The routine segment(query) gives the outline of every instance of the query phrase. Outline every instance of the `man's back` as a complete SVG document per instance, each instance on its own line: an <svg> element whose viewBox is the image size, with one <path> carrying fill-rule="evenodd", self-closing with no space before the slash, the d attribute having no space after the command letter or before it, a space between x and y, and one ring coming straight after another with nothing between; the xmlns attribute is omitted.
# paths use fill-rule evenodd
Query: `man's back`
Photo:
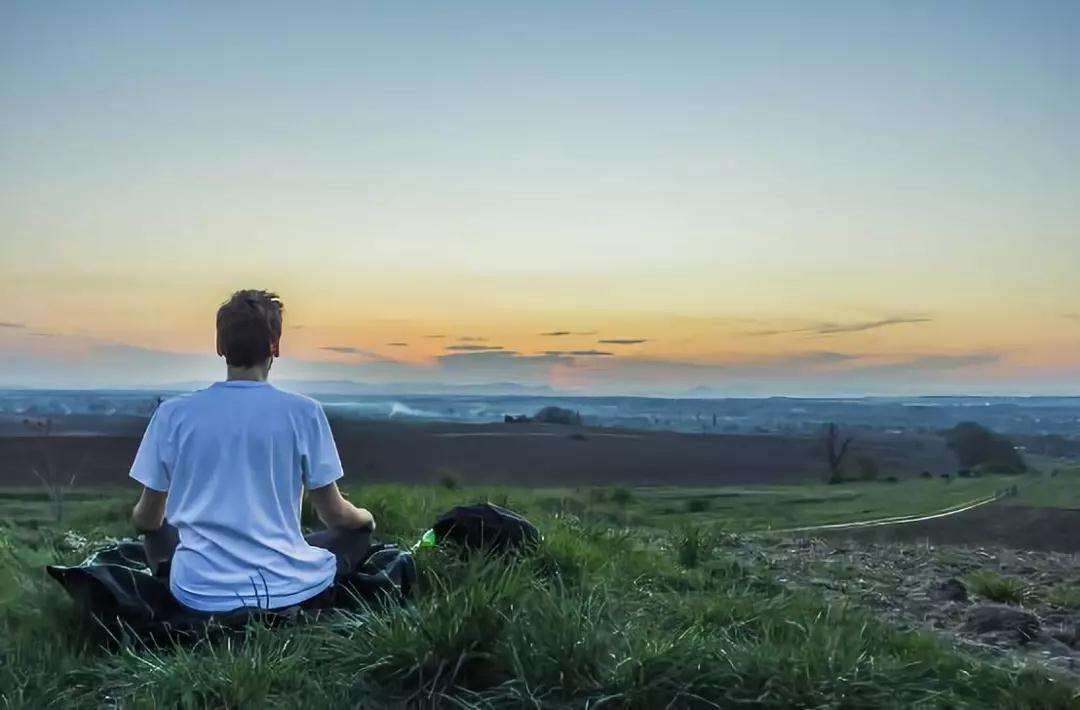
<svg viewBox="0 0 1080 710"><path fill-rule="evenodd" d="M131 476L153 490L168 491L166 517L179 530L180 542L172 562L170 585L176 598L189 607L207 611L223 611L242 606L282 607L309 598L332 584L336 568L334 554L304 542L299 522L302 487L319 488L336 480L343 472L322 406L309 398L276 389L264 381L230 380L163 403L154 415L132 468Z"/></svg>

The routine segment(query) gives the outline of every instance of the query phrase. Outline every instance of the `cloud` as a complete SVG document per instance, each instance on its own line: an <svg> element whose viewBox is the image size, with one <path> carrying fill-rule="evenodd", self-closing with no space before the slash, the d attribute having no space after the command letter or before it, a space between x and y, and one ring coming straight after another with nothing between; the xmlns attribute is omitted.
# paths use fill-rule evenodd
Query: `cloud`
<svg viewBox="0 0 1080 710"><path fill-rule="evenodd" d="M366 349L349 346L322 346L318 349L342 354L355 355L367 358L380 358L378 354L370 350Z"/></svg>
<svg viewBox="0 0 1080 710"><path fill-rule="evenodd" d="M758 366L776 369L784 369L794 367L829 365L844 363L859 360L861 356L852 354L832 351L813 351L809 352L794 353L762 358L756 361L752 360L740 366L747 367L754 367Z"/></svg>
<svg viewBox="0 0 1080 710"><path fill-rule="evenodd" d="M24 323L10 322L0 321L0 328L13 329L25 329L26 327Z"/></svg>
<svg viewBox="0 0 1080 710"><path fill-rule="evenodd" d="M964 368L993 364L1000 361L1002 357L1000 353L968 353L964 354L932 354L920 355L894 362L869 364L858 367L853 370L853 374L881 376L894 375L907 375L919 373L947 372Z"/></svg>
<svg viewBox="0 0 1080 710"><path fill-rule="evenodd" d="M446 337L445 334L430 334L422 336L425 338L432 339L441 339Z"/></svg>
<svg viewBox="0 0 1080 710"><path fill-rule="evenodd" d="M587 356L613 356L614 352L591 349L585 350L577 350L565 351L553 350L545 351L544 354L549 355Z"/></svg>
<svg viewBox="0 0 1080 710"><path fill-rule="evenodd" d="M625 345L638 344L648 342L648 340L643 338L629 338L621 339L618 338L614 339L601 339L596 342L603 344L610 344Z"/></svg>
<svg viewBox="0 0 1080 710"><path fill-rule="evenodd" d="M397 347L407 347L409 343L405 342L388 342L387 344L388 346Z"/></svg>
<svg viewBox="0 0 1080 710"><path fill-rule="evenodd" d="M454 349L465 352L456 352L444 354L436 356L437 361L441 362L460 361L481 361L491 359L502 359L528 357L516 351L501 349L486 349L470 346L461 346ZM446 348L449 350L453 348Z"/></svg>
<svg viewBox="0 0 1080 710"><path fill-rule="evenodd" d="M542 337L557 337L570 335L581 336L595 335L598 332L594 330L586 331L576 331L557 330L553 331L545 332L538 334Z"/></svg>
<svg viewBox="0 0 1080 710"><path fill-rule="evenodd" d="M488 339L484 337L474 336L469 336L459 336L458 339L459 342L484 342Z"/></svg>
<svg viewBox="0 0 1080 710"><path fill-rule="evenodd" d="M469 344L454 344L446 347L446 350L452 351L476 352L481 351L497 351L504 350L503 346Z"/></svg>
<svg viewBox="0 0 1080 710"><path fill-rule="evenodd" d="M823 335L840 333L857 332L903 324L911 324L932 322L932 318L922 317L916 318L892 318L874 321L844 324L832 323L823 323L814 333Z"/></svg>
<svg viewBox="0 0 1080 710"><path fill-rule="evenodd" d="M789 329L775 329L749 332L745 334L752 336L772 336L784 334L829 335L857 332L904 324L913 324L930 322L934 319L927 317L893 317L878 320L844 323L825 321L804 327Z"/></svg>
<svg viewBox="0 0 1080 710"><path fill-rule="evenodd" d="M1068 313L1064 313L1060 316L1069 320L1080 321L1080 313L1072 312Z"/></svg>
<svg viewBox="0 0 1080 710"><path fill-rule="evenodd" d="M324 345L324 350L350 356L307 361L285 357L275 364L274 377L284 381L355 382L377 390L381 385L430 383L445 386L492 383L512 383L596 394L679 396L693 390L699 396L799 395L806 396L841 396L875 394L969 393L1009 387L1018 394L1032 391L1061 393L1063 378L1021 369L1004 379L997 366L1005 356L997 352L929 352L901 355L884 352L855 354L830 350L795 351L776 355L737 353L721 362L698 362L674 359L613 356L609 351L586 349L525 354L504 348L447 351L430 362L406 362L377 357L360 347ZM0 386L44 386L85 387L88 381L100 387L153 386L212 382L224 376L224 363L210 352L179 353L132 346L73 335L57 334L46 343L35 344L30 338L7 338L7 343L0 342ZM1076 367L1066 371L1075 383Z"/></svg>
<svg viewBox="0 0 1080 710"><path fill-rule="evenodd" d="M448 353L437 357L437 365L440 376L463 382L475 383L482 382L505 381L526 384L551 384L553 372L574 366L574 358L556 354L524 355L516 351L500 350L493 351Z"/></svg>

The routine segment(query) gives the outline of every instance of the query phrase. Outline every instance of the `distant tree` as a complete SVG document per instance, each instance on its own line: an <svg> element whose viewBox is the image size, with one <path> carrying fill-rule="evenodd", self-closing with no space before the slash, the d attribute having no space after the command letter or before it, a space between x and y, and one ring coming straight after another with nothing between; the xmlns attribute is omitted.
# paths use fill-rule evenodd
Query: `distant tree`
<svg viewBox="0 0 1080 710"><path fill-rule="evenodd" d="M1004 472L1022 472L1026 470L1026 465L1022 456L1016 449L1012 442L987 428L975 422L962 422L945 433L947 447L955 454L961 467L970 469L979 468Z"/></svg>
<svg viewBox="0 0 1080 710"><path fill-rule="evenodd" d="M579 412L555 406L546 406L537 412L533 419L537 422L553 424L572 425L580 425L582 422L581 417Z"/></svg>
<svg viewBox="0 0 1080 710"><path fill-rule="evenodd" d="M1059 458L1080 457L1080 440L1068 438L1059 434L1048 434L1048 435L1024 437L1021 441L1024 445L1027 452Z"/></svg>
<svg viewBox="0 0 1080 710"><path fill-rule="evenodd" d="M854 438L849 436L841 440L839 429L835 423L830 423L824 428L823 441L829 469L828 483L833 484L842 482L841 468L845 456Z"/></svg>
<svg viewBox="0 0 1080 710"><path fill-rule="evenodd" d="M49 417L44 419L24 419L22 423L36 434L35 439L41 455L41 465L32 469L33 474L38 478L48 495L54 519L58 523L63 522L67 492L73 486L79 470L85 463L88 453L84 453L74 472L69 476L61 472L54 455L53 422Z"/></svg>

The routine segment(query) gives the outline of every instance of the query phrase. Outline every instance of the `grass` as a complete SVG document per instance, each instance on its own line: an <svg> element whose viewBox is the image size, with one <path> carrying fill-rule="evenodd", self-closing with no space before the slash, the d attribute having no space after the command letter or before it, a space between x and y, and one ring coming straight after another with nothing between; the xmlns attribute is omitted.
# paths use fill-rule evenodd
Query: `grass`
<svg viewBox="0 0 1080 710"><path fill-rule="evenodd" d="M632 496L623 495L617 503L612 501L613 491L592 488L588 501L593 512L612 521L668 529L692 525L718 526L732 532L757 532L803 526L844 522L934 511L991 495L1000 489L1017 483L1017 477L990 476L981 478L956 479L947 483L940 478L926 479L916 478L896 483L881 481L852 483L840 485L816 484L740 487L646 487L634 489ZM575 498L574 491L562 493L562 499Z"/></svg>
<svg viewBox="0 0 1080 710"><path fill-rule="evenodd" d="M1052 476L1049 471L1056 467L1047 466L1042 474L1023 477L1019 495L1010 502L1014 504L1041 507L1080 508L1080 468L1058 468L1058 473Z"/></svg>
<svg viewBox="0 0 1080 710"><path fill-rule="evenodd" d="M1076 584L1060 584L1053 587L1049 590L1046 597L1048 602L1054 605L1065 609L1074 610L1080 609L1080 585Z"/></svg>
<svg viewBox="0 0 1080 710"><path fill-rule="evenodd" d="M991 601L1006 604L1022 605L1031 596L1031 591L1023 581L1016 578L1004 576L988 570L982 570L969 575L965 580L968 587L973 593L982 598Z"/></svg>
<svg viewBox="0 0 1080 710"><path fill-rule="evenodd" d="M160 651L130 646L111 652L95 647L79 627L68 599L39 569L47 560L79 560L97 540L125 534L130 492L104 492L74 500L63 530L40 517L48 503L15 497L25 515L0 526L0 707L399 707L403 705L459 707L914 707L1075 707L1074 689L1041 671L1005 668L955 649L925 633L893 627L853 605L838 603L776 583L767 569L736 562L728 552L732 528L750 529L776 512L799 524L831 517L831 505L848 512L885 508L878 483L801 489L640 489L617 491L374 486L351 493L376 513L382 537L410 543L452 504L486 499L526 513L541 529L546 539L533 556L513 562L452 556L440 550L420 551L420 592L409 608L337 614L317 624L270 630L254 622L241 634ZM950 503L935 480L935 508ZM686 500L709 499L705 510L691 510Z"/></svg>

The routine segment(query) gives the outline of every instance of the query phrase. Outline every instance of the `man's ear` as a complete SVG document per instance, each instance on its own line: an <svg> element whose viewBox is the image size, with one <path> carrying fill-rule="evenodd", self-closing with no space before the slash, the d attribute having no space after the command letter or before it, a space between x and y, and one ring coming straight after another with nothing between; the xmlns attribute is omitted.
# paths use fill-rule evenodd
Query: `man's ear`
<svg viewBox="0 0 1080 710"><path fill-rule="evenodd" d="M280 352L279 348L280 342L280 338L275 340L271 341L271 355L276 358L276 357L280 357Z"/></svg>
<svg viewBox="0 0 1080 710"><path fill-rule="evenodd" d="M222 343L220 337L216 338L216 351L218 356L224 356L224 352L222 347Z"/></svg>

